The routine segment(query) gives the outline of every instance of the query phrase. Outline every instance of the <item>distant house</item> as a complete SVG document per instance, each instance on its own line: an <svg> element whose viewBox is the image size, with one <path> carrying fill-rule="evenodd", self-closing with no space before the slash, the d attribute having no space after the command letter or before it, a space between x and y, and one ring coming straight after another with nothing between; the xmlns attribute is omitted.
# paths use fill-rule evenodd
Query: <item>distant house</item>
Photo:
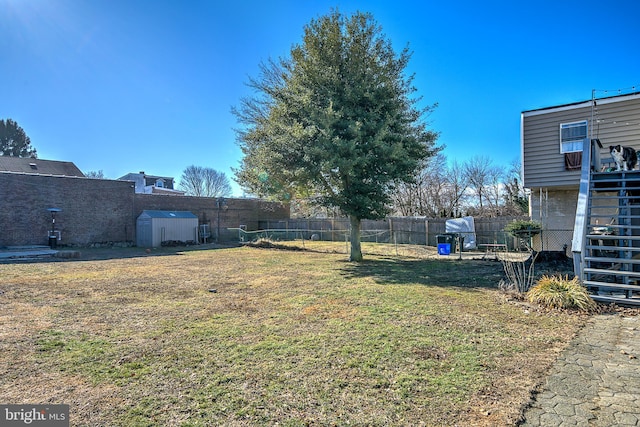
<svg viewBox="0 0 640 427"><path fill-rule="evenodd" d="M9 156L0 156L0 172L31 174L35 174L53 176L86 177L75 164L71 162L61 161L46 160L35 158L25 158Z"/></svg>
<svg viewBox="0 0 640 427"><path fill-rule="evenodd" d="M151 175L146 174L143 170L137 173L130 173L119 178L118 180L135 182L135 192L141 194L152 194L175 195L181 196L185 194L185 192L174 189L174 178Z"/></svg>

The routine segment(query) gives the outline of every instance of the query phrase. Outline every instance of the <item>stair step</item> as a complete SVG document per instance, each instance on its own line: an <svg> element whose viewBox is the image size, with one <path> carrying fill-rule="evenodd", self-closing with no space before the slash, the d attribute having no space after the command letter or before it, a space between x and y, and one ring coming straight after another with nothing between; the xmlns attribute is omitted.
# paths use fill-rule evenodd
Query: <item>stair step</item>
<svg viewBox="0 0 640 427"><path fill-rule="evenodd" d="M604 226L591 224L592 225L588 225L589 228L596 229L600 228L598 229L606 228L614 230L625 229L640 229L640 225L634 225L616 224L612 224ZM608 234L593 233L591 234L600 235L606 235Z"/></svg>
<svg viewBox="0 0 640 427"><path fill-rule="evenodd" d="M640 259L636 259L632 258L628 259L622 258L606 257L588 256L584 256L585 261L600 262L606 262L624 264L629 264L640 265Z"/></svg>
<svg viewBox="0 0 640 427"><path fill-rule="evenodd" d="M634 298L618 298L611 296L612 297L597 295L589 295L593 300L597 302L608 303L615 303L620 305L629 306L640 306L640 299Z"/></svg>
<svg viewBox="0 0 640 427"><path fill-rule="evenodd" d="M589 190L592 192L591 197L604 199L612 197L616 197L626 195L631 197L636 198L640 195L640 187L626 187L622 188L618 187L607 187L599 186L597 187L593 187Z"/></svg>
<svg viewBox="0 0 640 427"><path fill-rule="evenodd" d="M591 234L587 234L586 238L596 240L625 240L640 241L640 234L639 236L635 236L613 235L609 235Z"/></svg>
<svg viewBox="0 0 640 427"><path fill-rule="evenodd" d="M609 192L620 191L637 190L640 188L634 185L624 186L617 186L615 182L611 181L600 181L592 185L591 189L598 192ZM613 185L606 185L611 184Z"/></svg>
<svg viewBox="0 0 640 427"><path fill-rule="evenodd" d="M585 286L590 289L594 300L625 305L640 305L640 271L632 271L640 266L640 258L631 258L640 254L640 170L633 171L591 172L589 181L586 210L584 211L586 223L582 271ZM605 280L618 281L627 283L610 283ZM592 224L598 220L604 225ZM596 234L603 231L613 234Z"/></svg>
<svg viewBox="0 0 640 427"><path fill-rule="evenodd" d="M614 180L602 180L592 182L591 189L595 191L604 192L610 191L631 190L637 190L640 185L638 185L638 180L631 183L627 181L626 185L622 185Z"/></svg>
<svg viewBox="0 0 640 427"><path fill-rule="evenodd" d="M620 224L618 220L619 218L626 219L640 219L640 215L622 215L618 214L612 219L616 222L612 224L587 224L587 227L605 227L624 226L624 224ZM610 214L596 215L598 214L591 214L592 219L604 218L611 219L612 215Z"/></svg>
<svg viewBox="0 0 640 427"><path fill-rule="evenodd" d="M632 180L632 178L638 179L638 174L640 171L636 170L634 171L618 171L601 173L597 172L592 173L592 177L594 182L619 182L624 175L627 180Z"/></svg>
<svg viewBox="0 0 640 427"><path fill-rule="evenodd" d="M611 251L613 250L620 251L640 251L640 247L636 246L620 246L612 244L610 245L587 244L586 249L591 249ZM613 243L612 239L606 239L608 243ZM597 239L591 239L594 240L599 240Z"/></svg>
<svg viewBox="0 0 640 427"><path fill-rule="evenodd" d="M594 199L604 200L611 199L635 199L640 198L640 194L628 194L628 191L633 190L640 191L640 188L636 189L631 189L627 188L627 189L621 191L615 190L610 193L627 193L627 194L614 194L608 195L606 194L596 193L591 196Z"/></svg>
<svg viewBox="0 0 640 427"><path fill-rule="evenodd" d="M586 280L583 283L584 286L592 288L603 288L621 290L625 291L627 290L636 291L640 292L640 285L631 285L612 283Z"/></svg>
<svg viewBox="0 0 640 427"><path fill-rule="evenodd" d="M621 215L617 214L613 214L609 212L610 213L597 214L599 213L593 213L589 216L592 218L595 219L601 218L605 218L612 221L617 220L615 219ZM616 225L614 224L610 224L604 223L606 224L588 224L588 226L601 226ZM640 218L640 215L624 215L624 217L631 218ZM592 210L598 208L600 207L593 207L592 205Z"/></svg>
<svg viewBox="0 0 640 427"><path fill-rule="evenodd" d="M623 178L618 177L617 179L613 178L607 179L598 179L592 181L592 186L598 188L608 184L615 188L625 188L621 186ZM630 180L628 178L624 184L632 186L638 182L637 176L636 179Z"/></svg>
<svg viewBox="0 0 640 427"><path fill-rule="evenodd" d="M626 195L633 198L637 198L640 194L640 188L633 187L621 188L596 187L591 189L592 193L591 197L602 199L617 197L624 195Z"/></svg>
<svg viewBox="0 0 640 427"><path fill-rule="evenodd" d="M621 208L619 205L600 205L596 206L592 206L592 210L593 209L605 210L603 209L611 210L615 210ZM622 208L627 208L633 210L640 208L640 204L636 205L622 206ZM631 214L627 214L624 216L628 216ZM610 216L610 215L611 214L607 215Z"/></svg>
<svg viewBox="0 0 640 427"><path fill-rule="evenodd" d="M612 269L602 269L587 267L583 268L584 273L602 275L621 276L634 277L640 279L640 271L637 272L633 271L618 270Z"/></svg>
<svg viewBox="0 0 640 427"><path fill-rule="evenodd" d="M640 248L635 248L612 246L591 246L589 245L584 248L586 249L585 256L600 257L614 257L620 260L625 260L632 259L640 254ZM612 255L616 252L619 256Z"/></svg>
<svg viewBox="0 0 640 427"><path fill-rule="evenodd" d="M596 175L596 173L592 174L592 182L607 182L614 183L623 181L630 182L636 182L639 178L638 174L639 170L634 171L630 171L614 173L608 172L607 175ZM629 173L634 172L636 173Z"/></svg>
<svg viewBox="0 0 640 427"><path fill-rule="evenodd" d="M607 186L607 185L614 188L626 188L636 186L640 186L640 182L637 178L632 180L628 179L626 180L619 177L616 179L604 179L592 180L591 185L593 187L599 188Z"/></svg>
<svg viewBox="0 0 640 427"><path fill-rule="evenodd" d="M615 236L628 237L624 234L621 234L627 231L640 230L640 225L617 225L608 227L615 231L615 233L601 234L597 229L595 233L593 230L587 230L587 236L591 236L591 238L597 238L600 236ZM595 226L596 229L599 226Z"/></svg>

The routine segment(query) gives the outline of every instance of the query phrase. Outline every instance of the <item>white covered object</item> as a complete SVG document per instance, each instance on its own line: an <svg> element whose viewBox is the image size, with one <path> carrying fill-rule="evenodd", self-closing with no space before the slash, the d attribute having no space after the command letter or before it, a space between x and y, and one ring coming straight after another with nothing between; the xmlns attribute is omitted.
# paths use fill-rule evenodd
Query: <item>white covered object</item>
<svg viewBox="0 0 640 427"><path fill-rule="evenodd" d="M445 223L445 231L448 233L458 233L464 238L463 247L465 250L476 249L476 237L474 220L472 216L465 217L447 220Z"/></svg>

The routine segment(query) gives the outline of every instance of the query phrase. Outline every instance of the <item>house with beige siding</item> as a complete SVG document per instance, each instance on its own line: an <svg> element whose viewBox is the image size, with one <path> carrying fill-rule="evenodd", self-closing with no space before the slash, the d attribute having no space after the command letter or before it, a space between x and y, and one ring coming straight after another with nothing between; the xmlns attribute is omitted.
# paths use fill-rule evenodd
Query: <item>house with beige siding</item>
<svg viewBox="0 0 640 427"><path fill-rule="evenodd" d="M617 172L609 151L610 146L623 145L640 151L640 93L636 92L622 95L597 97L581 102L521 112L521 141L523 186L530 191L530 216L543 224L543 230L536 245L546 250L559 250L565 248L573 254L575 271L585 282L596 283L591 287L595 295L608 288L601 283L614 283L627 299L635 296L636 286L640 285L640 169ZM545 241L545 234L557 237ZM596 245L608 246L605 251ZM608 256L593 260L604 253ZM560 230L569 231L565 236Z"/></svg>
<svg viewBox="0 0 640 427"><path fill-rule="evenodd" d="M611 97L521 112L521 138L523 185L530 191L530 216L535 220L542 222L544 228L555 230L572 230L574 226L575 213L581 176L581 166L583 149L587 147L591 139L599 140L601 147L596 144L595 154L600 157L600 169L612 166L609 151L609 146L618 144L633 147L640 151L640 93Z"/></svg>

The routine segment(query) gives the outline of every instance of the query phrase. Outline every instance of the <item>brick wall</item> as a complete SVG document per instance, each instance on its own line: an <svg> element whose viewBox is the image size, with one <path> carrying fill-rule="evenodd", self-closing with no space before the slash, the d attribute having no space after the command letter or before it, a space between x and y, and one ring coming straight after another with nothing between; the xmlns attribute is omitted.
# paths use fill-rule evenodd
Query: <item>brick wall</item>
<svg viewBox="0 0 640 427"><path fill-rule="evenodd" d="M46 209L55 207L62 210L56 214L56 230L61 232L60 244L83 246L95 243L118 242L135 242L135 222L140 213L146 209L190 211L199 217L201 223L209 223L215 238L219 223L221 241L237 239L237 233L225 231L227 227L237 227L242 224L253 230L260 220L289 218L289 206L253 199L227 199L218 212L216 199L174 196L135 194L131 183L124 181L4 173L0 173L0 246L37 245L48 245L48 233L52 225L51 213Z"/></svg>
<svg viewBox="0 0 640 427"><path fill-rule="evenodd" d="M214 240L220 230L220 241L234 240L238 238L238 231L228 231L227 228L237 228L241 225L245 225L250 230L257 230L259 221L267 219L284 219L289 218L289 209L288 205L255 199L224 198L218 209L218 200L213 198L144 194L135 194L135 206L136 218L144 210L164 210L189 211L198 216L200 224L209 224Z"/></svg>

